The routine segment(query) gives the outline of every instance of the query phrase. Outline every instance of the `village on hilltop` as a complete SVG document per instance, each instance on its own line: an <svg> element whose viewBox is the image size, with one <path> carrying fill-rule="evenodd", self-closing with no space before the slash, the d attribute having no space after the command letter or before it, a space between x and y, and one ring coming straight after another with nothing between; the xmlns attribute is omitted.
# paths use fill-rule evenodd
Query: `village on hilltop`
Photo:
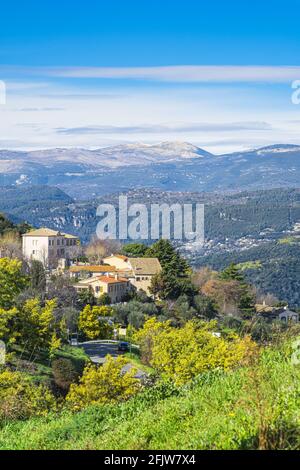
<svg viewBox="0 0 300 470"><path fill-rule="evenodd" d="M103 295L108 296L112 304L122 302L127 295L133 292L143 291L147 296L152 297L151 288L151 282L154 276L161 272L162 268L157 258L144 257L130 257L117 253L102 257L98 264L92 264L86 261L80 261L77 256L80 243L79 237L47 228L41 228L22 234L22 250L25 259L40 261L49 273L67 273L74 283L77 294L88 290L97 300ZM255 304L255 309L258 316L270 321L279 320L287 323L290 321L299 322L299 314L289 309L286 305L277 307L267 305L265 301L261 304Z"/></svg>
<svg viewBox="0 0 300 470"><path fill-rule="evenodd" d="M149 296L152 277L161 271L161 266L157 258L133 258L118 254L113 254L102 258L101 264L93 265L80 261L73 262L76 252L76 248L80 245L80 241L78 237L47 228L41 228L22 235L22 248L24 257L29 260L36 260L41 262L45 268L51 272L67 271L71 279L78 281L74 285L75 289L79 292L86 290L90 290L96 299L105 294L109 296L112 303L120 302L131 291L137 291L142 290Z"/></svg>

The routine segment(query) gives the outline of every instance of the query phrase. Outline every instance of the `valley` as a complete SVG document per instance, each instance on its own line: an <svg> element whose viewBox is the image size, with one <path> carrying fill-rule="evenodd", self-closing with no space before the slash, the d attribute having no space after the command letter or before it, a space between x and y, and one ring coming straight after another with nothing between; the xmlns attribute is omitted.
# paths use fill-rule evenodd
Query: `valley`
<svg viewBox="0 0 300 470"><path fill-rule="evenodd" d="M154 203L201 203L205 204L205 244L201 245L185 240L174 243L195 268L208 265L215 269L222 269L231 262L240 263L255 262L244 270L247 279L264 292L270 292L289 302L292 306L300 306L300 276L299 268L300 242L300 190L291 188L252 191L200 193L196 192L178 192L138 189L122 193L128 195L128 203L143 203L147 205ZM95 234L99 219L96 215L96 209L100 203L109 203L118 208L119 192L92 199L79 201L75 200L60 189L47 186L1 186L0 191L0 211L6 214L10 220L19 223L25 221L36 227L46 226L79 236L83 243L87 243ZM150 243L149 239L143 242Z"/></svg>

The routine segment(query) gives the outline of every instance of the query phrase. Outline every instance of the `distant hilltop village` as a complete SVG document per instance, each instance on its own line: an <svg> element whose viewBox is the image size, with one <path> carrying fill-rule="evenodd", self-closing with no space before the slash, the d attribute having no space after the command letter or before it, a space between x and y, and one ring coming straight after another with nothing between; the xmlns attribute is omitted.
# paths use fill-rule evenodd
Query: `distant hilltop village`
<svg viewBox="0 0 300 470"><path fill-rule="evenodd" d="M157 258L133 258L118 254L113 254L102 258L101 264L93 265L81 262L74 263L73 260L76 256L80 243L80 239L75 236L46 228L42 228L25 233L22 237L22 248L24 257L29 260L36 260L41 262L45 268L51 272L65 270L71 278L77 281L74 286L78 292L86 290L90 290L97 299L104 294L108 295L113 303L120 302L130 290L142 290L149 296L152 277L161 271L161 266Z"/></svg>

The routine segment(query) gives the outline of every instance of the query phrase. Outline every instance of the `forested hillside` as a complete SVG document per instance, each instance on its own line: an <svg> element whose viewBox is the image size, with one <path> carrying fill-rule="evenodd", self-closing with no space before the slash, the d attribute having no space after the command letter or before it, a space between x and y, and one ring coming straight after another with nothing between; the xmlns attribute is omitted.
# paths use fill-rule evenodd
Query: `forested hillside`
<svg viewBox="0 0 300 470"><path fill-rule="evenodd" d="M268 242L260 246L251 248L247 250L216 254L197 258L196 266L210 266L214 269L222 269L230 263L235 263L240 265L244 274L249 282L266 293L272 293L278 298L287 301L291 306L300 307L300 238L289 238L276 241Z"/></svg>
<svg viewBox="0 0 300 470"><path fill-rule="evenodd" d="M168 192L141 190L125 193L128 197L128 204L137 202L146 204L149 208L150 203L205 203L205 236L207 240L223 241L227 238L234 240L244 236L259 238L278 237L282 231L292 229L295 223L300 222L300 189L279 189L266 191L240 192L233 194L216 193ZM59 229L79 235L83 241L88 241L95 233L98 220L96 216L96 209L100 203L112 203L117 209L119 193L111 194L88 201L75 201L66 194L57 188L45 186L29 186L20 188L10 187L0 187L0 211L7 213L21 220L26 220L36 226L46 226ZM260 233L267 229L266 234Z"/></svg>
<svg viewBox="0 0 300 470"><path fill-rule="evenodd" d="M260 261L259 269L245 269L247 279L265 292L276 293L281 300L286 300L293 306L299 306L299 248L297 244L279 243L280 239L297 236L300 229L300 189L279 189L267 191L241 192L232 194L214 193L178 193L142 190L128 192L128 204L137 202L146 203L148 208L150 203L205 203L205 246L195 248L185 241L176 244L185 251L185 255L194 266L210 265L214 268L223 268L231 262L241 263L251 261ZM98 221L96 210L100 203L112 203L117 209L119 193L111 194L89 201L75 201L59 189L45 186L28 186L23 188L11 187L0 187L0 210L8 215L10 219L19 223L24 220L35 226L45 226L78 235L85 244L95 235Z"/></svg>
<svg viewBox="0 0 300 470"><path fill-rule="evenodd" d="M57 207L63 206L74 201L74 200L58 188L45 186L24 186L20 187L12 186L0 186L0 211L10 215L10 218L20 221L29 221L33 224L38 225L38 217L49 215L50 211Z"/></svg>
<svg viewBox="0 0 300 470"><path fill-rule="evenodd" d="M0 213L0 237L1 237L12 232L18 235L20 235L27 232L30 227L28 224L24 223L16 224L10 221L7 217Z"/></svg>

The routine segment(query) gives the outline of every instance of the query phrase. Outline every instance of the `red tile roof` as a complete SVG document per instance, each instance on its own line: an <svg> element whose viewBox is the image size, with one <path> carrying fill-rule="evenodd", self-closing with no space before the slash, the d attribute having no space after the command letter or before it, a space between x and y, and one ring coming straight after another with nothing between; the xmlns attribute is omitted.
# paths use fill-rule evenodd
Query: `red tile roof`
<svg viewBox="0 0 300 470"><path fill-rule="evenodd" d="M109 284L118 283L122 283L126 282L127 283L129 282L128 279L122 278L117 278L109 276L97 276L96 278L100 281Z"/></svg>

